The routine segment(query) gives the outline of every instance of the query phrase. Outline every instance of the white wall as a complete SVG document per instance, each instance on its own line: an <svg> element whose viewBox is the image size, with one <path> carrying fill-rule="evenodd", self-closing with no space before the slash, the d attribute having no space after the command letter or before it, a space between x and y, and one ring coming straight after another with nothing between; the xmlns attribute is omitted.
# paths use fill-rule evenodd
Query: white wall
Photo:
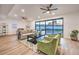
<svg viewBox="0 0 79 59"><path fill-rule="evenodd" d="M8 26L8 35L15 34L16 34L16 32L17 28L27 28L26 27L27 23L23 20L18 19L20 20L12 19L2 19L4 20L0 20L0 25L2 23L6 23ZM18 25L16 26L18 27L16 28L13 27L13 24L15 24Z"/></svg>
<svg viewBox="0 0 79 59"><path fill-rule="evenodd" d="M70 32L75 29L79 30L79 12L74 12L76 13L71 13L59 16L56 16L51 19L56 18L58 18L63 17L64 19L64 38L70 38ZM32 25L31 25L32 28L36 26ZM33 22L30 24L34 24L36 22ZM44 20L45 20L45 19L44 18Z"/></svg>
<svg viewBox="0 0 79 59"><path fill-rule="evenodd" d="M69 36L71 31L75 29L79 30L79 12L74 12L76 13L72 13L59 16L54 17L51 19L56 18L58 18L63 17L64 19L64 36L65 38L69 38L71 36ZM1 20L0 18L0 23L7 23L8 25L8 34L15 34L16 32L16 28L15 30L12 26L12 24L17 24L17 28L26 28L26 25L29 25L31 29L35 29L35 21L27 22L23 21L25 20L22 20L18 19L20 20L10 19L3 19ZM46 20L45 18L44 20Z"/></svg>
<svg viewBox="0 0 79 59"><path fill-rule="evenodd" d="M79 12L75 13L73 13L62 16L64 17L64 37L69 38L70 37L70 33L71 31L76 29L79 30Z"/></svg>
<svg viewBox="0 0 79 59"><path fill-rule="evenodd" d="M31 29L35 29L35 21L31 21L30 24L31 24L30 27Z"/></svg>
<svg viewBox="0 0 79 59"><path fill-rule="evenodd" d="M76 29L79 30L79 12L74 12L76 13L72 13L68 14L55 17L53 18L63 17L64 19L64 38L70 38L70 35L71 31Z"/></svg>

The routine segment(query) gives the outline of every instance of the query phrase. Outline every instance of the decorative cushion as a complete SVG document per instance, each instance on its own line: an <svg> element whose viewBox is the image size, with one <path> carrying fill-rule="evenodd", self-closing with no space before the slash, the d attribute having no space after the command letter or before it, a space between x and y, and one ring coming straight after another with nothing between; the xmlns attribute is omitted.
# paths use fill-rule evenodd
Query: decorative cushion
<svg viewBox="0 0 79 59"><path fill-rule="evenodd" d="M48 40L43 40L40 42L47 43L52 42Z"/></svg>

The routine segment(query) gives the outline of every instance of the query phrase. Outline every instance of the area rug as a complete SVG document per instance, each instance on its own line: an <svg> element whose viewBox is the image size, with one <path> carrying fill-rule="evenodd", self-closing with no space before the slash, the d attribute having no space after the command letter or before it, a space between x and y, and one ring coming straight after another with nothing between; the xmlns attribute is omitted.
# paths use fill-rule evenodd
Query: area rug
<svg viewBox="0 0 79 59"><path fill-rule="evenodd" d="M26 46L27 46L31 49L36 53L39 55L46 55L44 53L40 52L37 51L37 43L36 45L32 43L27 41L27 39L23 40L19 40L19 42L20 42Z"/></svg>

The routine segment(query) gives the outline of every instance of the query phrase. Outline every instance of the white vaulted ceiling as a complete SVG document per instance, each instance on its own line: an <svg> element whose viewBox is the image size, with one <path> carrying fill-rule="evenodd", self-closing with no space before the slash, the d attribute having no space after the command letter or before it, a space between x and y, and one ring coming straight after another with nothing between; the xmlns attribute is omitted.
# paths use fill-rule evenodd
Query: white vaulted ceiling
<svg viewBox="0 0 79 59"><path fill-rule="evenodd" d="M0 18L3 18L7 16L12 9L14 5L12 4L0 4Z"/></svg>
<svg viewBox="0 0 79 59"><path fill-rule="evenodd" d="M42 7L48 6L46 4L42 5L43 4L16 4L14 5L0 5L0 15L5 14L3 15L7 15L7 13L9 17L14 17L14 13L15 14L19 15L16 17L19 18L23 16L27 18L28 19L37 19L38 16L42 17L40 18L44 18L47 17L45 18L52 16L53 16L55 15L43 14L41 13L44 11L39 9ZM52 11L56 13L55 16L57 15L68 14L68 13L79 12L79 5L77 4L72 5L74 4L54 4L54 7L57 7L59 9L55 11ZM20 9L24 9L26 11L24 13L20 11L22 10ZM52 6L52 8L53 8L53 7Z"/></svg>

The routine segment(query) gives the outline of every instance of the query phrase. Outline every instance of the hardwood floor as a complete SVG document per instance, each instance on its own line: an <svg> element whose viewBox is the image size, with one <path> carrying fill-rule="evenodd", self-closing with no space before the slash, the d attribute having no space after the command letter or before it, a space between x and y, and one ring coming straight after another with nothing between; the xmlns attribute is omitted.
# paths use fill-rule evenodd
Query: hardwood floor
<svg viewBox="0 0 79 59"><path fill-rule="evenodd" d="M36 55L38 54L33 51L28 47L24 45L17 40L16 36L7 36L5 37L0 37L0 55Z"/></svg>
<svg viewBox="0 0 79 59"><path fill-rule="evenodd" d="M61 54L68 55L79 55L79 41L74 41L70 39L61 39L61 52L64 52Z"/></svg>
<svg viewBox="0 0 79 59"><path fill-rule="evenodd" d="M18 41L16 36L7 36L3 37L0 37L0 55L41 55L35 52L27 46L25 46L25 45ZM61 54L68 55L79 55L79 42L73 41L69 39L61 39L61 47L60 51L61 49Z"/></svg>

